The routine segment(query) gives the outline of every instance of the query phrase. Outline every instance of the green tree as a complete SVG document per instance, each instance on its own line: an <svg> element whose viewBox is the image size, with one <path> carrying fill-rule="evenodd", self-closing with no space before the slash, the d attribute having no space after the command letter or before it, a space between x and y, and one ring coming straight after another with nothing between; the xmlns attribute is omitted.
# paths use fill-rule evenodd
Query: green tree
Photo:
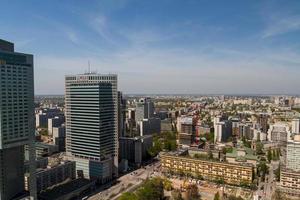
<svg viewBox="0 0 300 200"><path fill-rule="evenodd" d="M155 137L153 139L153 146L148 149L147 151L148 153L151 157L155 157L162 149L162 143L160 139L161 138Z"/></svg>
<svg viewBox="0 0 300 200"><path fill-rule="evenodd" d="M146 180L146 181L142 186L140 189L138 189L136 193L139 200L159 200L163 199L164 195L163 181L161 178L157 177L155 178Z"/></svg>
<svg viewBox="0 0 300 200"><path fill-rule="evenodd" d="M268 172L269 169L267 165L266 166L266 162L262 161L261 160L257 166L257 173L262 176L263 181L265 177L265 176Z"/></svg>
<svg viewBox="0 0 300 200"><path fill-rule="evenodd" d="M237 197L233 195L230 195L228 198L228 200L244 200L241 196Z"/></svg>
<svg viewBox="0 0 300 200"><path fill-rule="evenodd" d="M220 196L219 192L217 192L214 197L214 200L220 200Z"/></svg>
<svg viewBox="0 0 300 200"><path fill-rule="evenodd" d="M196 184L190 184L187 188L187 196L189 200L198 200L200 197L198 187Z"/></svg>
<svg viewBox="0 0 300 200"><path fill-rule="evenodd" d="M256 154L258 155L262 155L263 153L263 144L261 142L257 142L256 145Z"/></svg>
<svg viewBox="0 0 300 200"><path fill-rule="evenodd" d="M280 181L280 173L281 167L279 164L279 166L274 172L275 176L277 181Z"/></svg>
<svg viewBox="0 0 300 200"><path fill-rule="evenodd" d="M171 192L171 194L174 200L183 200L182 194L181 194L180 190L175 190Z"/></svg>
<svg viewBox="0 0 300 200"><path fill-rule="evenodd" d="M272 200L288 200L284 194L278 190L276 190L272 197Z"/></svg>
<svg viewBox="0 0 300 200"><path fill-rule="evenodd" d="M270 163L272 159L272 153L270 149L269 149L267 153L267 158Z"/></svg>
<svg viewBox="0 0 300 200"><path fill-rule="evenodd" d="M119 200L138 200L137 196L133 193L127 192L123 193L118 199Z"/></svg>
<svg viewBox="0 0 300 200"><path fill-rule="evenodd" d="M213 159L213 156L212 151L209 151L208 154L208 159L211 159L209 160Z"/></svg>
<svg viewBox="0 0 300 200"><path fill-rule="evenodd" d="M169 179L165 178L163 181L163 185L165 190L170 191L171 191L173 187L172 183Z"/></svg>

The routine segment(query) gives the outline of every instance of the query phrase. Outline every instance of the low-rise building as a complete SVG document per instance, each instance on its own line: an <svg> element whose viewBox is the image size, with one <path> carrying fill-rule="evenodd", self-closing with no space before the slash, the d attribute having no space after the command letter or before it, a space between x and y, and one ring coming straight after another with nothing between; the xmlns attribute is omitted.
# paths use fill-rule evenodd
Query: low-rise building
<svg viewBox="0 0 300 200"><path fill-rule="evenodd" d="M278 190L279 188L280 192L284 193L287 195L291 198L300 199L300 172L298 172L284 168L282 168L280 174L280 184Z"/></svg>
<svg viewBox="0 0 300 200"><path fill-rule="evenodd" d="M39 168L36 172L36 181L37 191L38 193L50 187L66 181L67 179L72 180L76 178L75 167L75 162L71 161L64 161L55 166L49 166L48 164L48 167L44 169ZM29 185L28 187L29 174L25 173L25 189L28 190Z"/></svg>
<svg viewBox="0 0 300 200"><path fill-rule="evenodd" d="M236 164L206 160L198 159L187 156L182 153L174 152L169 153L161 153L160 156L162 167L163 172L170 173L182 173L189 174L196 177L202 176L205 180L218 181L224 181L224 183L235 185L239 185L243 184L247 185L251 185L253 181L253 166L246 163L244 164Z"/></svg>
<svg viewBox="0 0 300 200"><path fill-rule="evenodd" d="M252 149L250 148L245 147L241 148L240 147L238 148L233 148L231 152L226 153L226 161L230 163L240 164L243 163L248 163L252 165L255 167L257 163L258 158L257 157Z"/></svg>

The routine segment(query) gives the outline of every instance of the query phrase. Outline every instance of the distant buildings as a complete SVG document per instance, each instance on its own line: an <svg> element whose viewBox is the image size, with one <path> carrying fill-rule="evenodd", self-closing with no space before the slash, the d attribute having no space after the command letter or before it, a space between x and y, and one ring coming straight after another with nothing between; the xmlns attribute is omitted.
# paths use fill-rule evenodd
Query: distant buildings
<svg viewBox="0 0 300 200"><path fill-rule="evenodd" d="M141 98L136 104L135 115L135 119L137 131L139 136L147 135L160 134L161 130L161 121L159 117L154 116L154 105L153 101L149 98Z"/></svg>
<svg viewBox="0 0 300 200"><path fill-rule="evenodd" d="M267 133L269 127L268 122L268 118L270 117L266 114L259 114L257 117L257 123L259 124L260 128L260 129L263 133Z"/></svg>
<svg viewBox="0 0 300 200"><path fill-rule="evenodd" d="M291 135L289 126L287 124L281 123L278 123L270 125L270 127L268 131L268 140L272 142L277 142L282 144L286 144L287 140L289 140Z"/></svg>
<svg viewBox="0 0 300 200"><path fill-rule="evenodd" d="M193 116L180 116L182 117L178 117L177 122L177 127L179 134L179 144L182 145L190 146L193 142L195 138L195 124L193 120Z"/></svg>
<svg viewBox="0 0 300 200"><path fill-rule="evenodd" d="M65 76L65 81L66 86L65 97L66 121L66 151L68 159L76 161L76 166L77 176L96 180L102 183L106 182L112 179L113 173L117 176L118 162L118 103L117 80L117 75L111 74L104 75L100 74L89 73L85 74Z"/></svg>
<svg viewBox="0 0 300 200"><path fill-rule="evenodd" d="M24 145L26 144L30 145L31 155L33 155L34 123L34 100L33 67L33 56L28 54L18 53L14 51L14 44L0 39L0 81L1 79L0 88L0 117L1 121L0 126L0 199L3 200L13 199L24 192ZM31 195L35 196L34 186ZM33 183L34 175L31 180L31 184Z"/></svg>
<svg viewBox="0 0 300 200"><path fill-rule="evenodd" d="M65 120L64 117L60 116L56 116L53 118L49 118L48 121L48 134L51 135L53 134L53 128L57 127L61 127Z"/></svg>
<svg viewBox="0 0 300 200"><path fill-rule="evenodd" d="M65 126L63 125L64 126L57 127L53 127L52 137L53 143L57 146L58 146L59 153L60 152L64 152L65 150L65 143L66 137L65 130Z"/></svg>
<svg viewBox="0 0 300 200"><path fill-rule="evenodd" d="M232 135L232 122L229 120L220 121L220 120L218 117L216 120L215 118L214 129L214 141L217 142L227 142L227 141Z"/></svg>
<svg viewBox="0 0 300 200"><path fill-rule="evenodd" d="M142 98L136 103L135 118L136 122L142 121L143 119L147 119L155 117L154 116L154 104L151 100L150 98Z"/></svg>
<svg viewBox="0 0 300 200"><path fill-rule="evenodd" d="M47 128L48 126L48 120L52 118L58 117L60 121L61 119L64 120L63 118L63 114L61 110L57 108L46 108L48 109L43 109L38 111L35 115L36 123L36 128ZM56 120L58 120L57 118Z"/></svg>
<svg viewBox="0 0 300 200"><path fill-rule="evenodd" d="M123 160L127 160L129 165L137 167L141 166L142 162L146 160L149 156L147 151L151 146L152 148L152 139L153 139L152 135L144 135L146 136L130 137L120 137L119 142L119 151L120 159Z"/></svg>

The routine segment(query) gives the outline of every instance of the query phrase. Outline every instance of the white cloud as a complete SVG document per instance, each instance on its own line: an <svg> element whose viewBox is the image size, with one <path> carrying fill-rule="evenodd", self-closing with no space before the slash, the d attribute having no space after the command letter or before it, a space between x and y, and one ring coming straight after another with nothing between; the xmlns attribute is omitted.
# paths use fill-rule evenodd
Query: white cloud
<svg viewBox="0 0 300 200"><path fill-rule="evenodd" d="M300 86L300 69L296 67L289 67L291 60L288 63L285 58L294 59L296 63L300 60L288 52L281 53L281 57L275 59L279 53L274 51L266 52L256 52L250 55L246 53L228 58L218 58L211 55L203 55L196 51L189 51L182 49L172 49L168 50L148 49L127 49L121 52L113 54L103 59L97 57L87 58L46 57L36 58L36 94L52 94L64 92L64 75L82 73L87 70L87 63L90 59L92 66L92 70L96 70L100 73L117 73L119 76L119 89L127 93L300 93L299 84ZM237 50L224 50L227 56L231 51L235 56Z"/></svg>
<svg viewBox="0 0 300 200"><path fill-rule="evenodd" d="M266 38L287 33L300 30L300 15L283 15L281 14L277 15L273 14L269 14L271 15L267 17L266 27L263 32L262 37L265 38Z"/></svg>

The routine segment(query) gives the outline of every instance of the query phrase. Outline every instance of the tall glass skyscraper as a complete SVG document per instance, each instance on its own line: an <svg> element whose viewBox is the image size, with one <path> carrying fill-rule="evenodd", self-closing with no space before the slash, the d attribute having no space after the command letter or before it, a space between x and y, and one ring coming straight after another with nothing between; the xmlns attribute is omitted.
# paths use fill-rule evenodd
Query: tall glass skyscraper
<svg viewBox="0 0 300 200"><path fill-rule="evenodd" d="M33 55L14 52L14 44L0 39L0 123L0 199L3 200L12 199L24 192L24 145L27 144L32 145L34 136L34 96L33 73Z"/></svg>
<svg viewBox="0 0 300 200"><path fill-rule="evenodd" d="M72 160L76 161L77 176L84 176L85 178L96 179L101 182L105 182L111 179L113 174L117 175L118 159L118 122L117 118L118 110L117 75L110 74L106 75L91 73L69 76L65 76L65 96L66 118L66 149L68 158Z"/></svg>

